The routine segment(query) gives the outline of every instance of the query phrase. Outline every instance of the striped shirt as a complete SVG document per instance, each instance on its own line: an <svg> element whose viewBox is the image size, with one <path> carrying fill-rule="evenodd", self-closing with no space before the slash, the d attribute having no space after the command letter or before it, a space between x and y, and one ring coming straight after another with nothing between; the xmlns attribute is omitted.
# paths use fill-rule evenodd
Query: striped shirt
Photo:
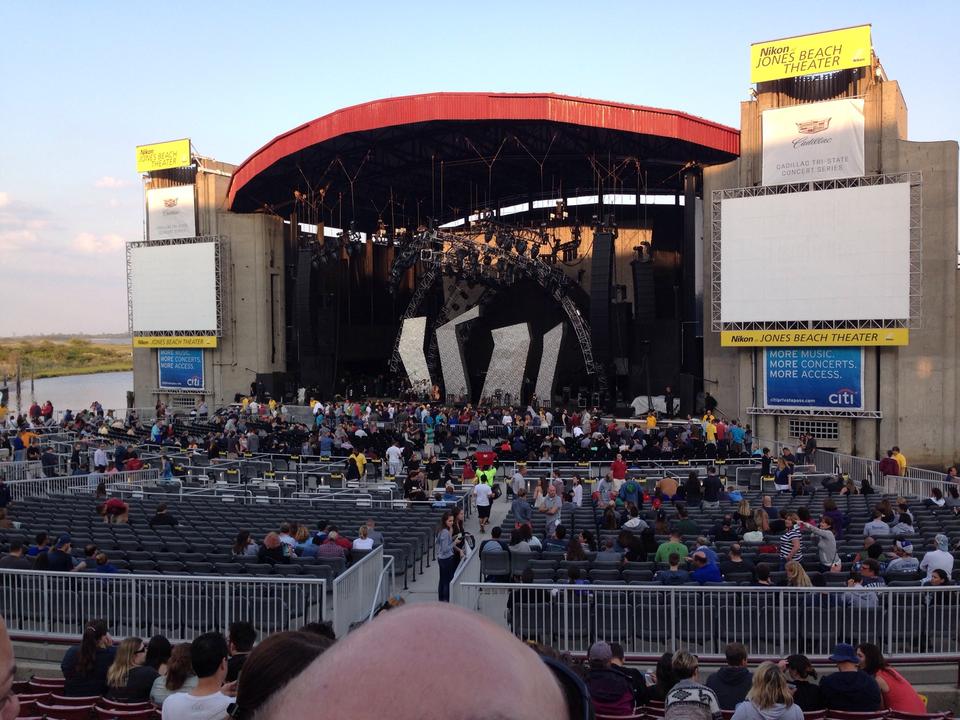
<svg viewBox="0 0 960 720"><path fill-rule="evenodd" d="M779 546L779 554L781 559L785 561L792 549L794 539L800 540L801 534L798 525L794 524L795 525L781 535ZM802 561L802 550L798 550L792 559L798 561Z"/></svg>

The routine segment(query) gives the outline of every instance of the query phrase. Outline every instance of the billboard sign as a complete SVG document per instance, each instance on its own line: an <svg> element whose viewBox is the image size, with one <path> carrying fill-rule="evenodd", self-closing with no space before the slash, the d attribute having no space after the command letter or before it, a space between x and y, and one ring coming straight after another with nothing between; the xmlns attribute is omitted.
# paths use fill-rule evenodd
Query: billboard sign
<svg viewBox="0 0 960 720"><path fill-rule="evenodd" d="M188 138L173 141L137 146L136 151L136 165L138 173L146 173L158 170L190 166L192 161L190 150L190 142Z"/></svg>
<svg viewBox="0 0 960 720"><path fill-rule="evenodd" d="M163 348L157 350L158 366L158 387L162 390L204 390L204 353L202 349L179 349Z"/></svg>
<svg viewBox="0 0 960 720"><path fill-rule="evenodd" d="M194 185L187 185L153 189L147 190L147 232L148 240L166 240L196 237L196 222L194 196Z"/></svg>
<svg viewBox="0 0 960 720"><path fill-rule="evenodd" d="M909 344L909 330L905 328L871 329L850 329L790 330L751 330L721 331L721 347L749 347L766 346L785 347L890 346L905 346Z"/></svg>
<svg viewBox="0 0 960 720"><path fill-rule="evenodd" d="M865 171L864 148L864 99L843 99L826 102L805 104L764 111L762 115L762 185L770 185L817 180L829 180L863 176Z"/></svg>
<svg viewBox="0 0 960 720"><path fill-rule="evenodd" d="M823 347L819 348L769 348L764 351L765 394L764 405L769 408L820 410L863 410L863 349L856 347Z"/></svg>
<svg viewBox="0 0 960 720"><path fill-rule="evenodd" d="M756 83L814 74L818 74L871 65L871 25L863 25L848 28L751 44L751 67L750 82Z"/></svg>
<svg viewBox="0 0 960 720"><path fill-rule="evenodd" d="M208 348L216 348L218 344L217 336L207 335L142 335L132 337L132 344L134 348Z"/></svg>

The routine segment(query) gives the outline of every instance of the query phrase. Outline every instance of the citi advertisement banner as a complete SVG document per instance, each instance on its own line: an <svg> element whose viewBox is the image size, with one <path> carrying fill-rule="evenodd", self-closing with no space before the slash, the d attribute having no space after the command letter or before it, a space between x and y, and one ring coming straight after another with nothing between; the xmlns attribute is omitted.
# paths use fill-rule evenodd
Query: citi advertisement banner
<svg viewBox="0 0 960 720"><path fill-rule="evenodd" d="M183 349L163 348L157 350L158 358L158 388L164 390L204 390L204 358L202 349Z"/></svg>
<svg viewBox="0 0 960 720"><path fill-rule="evenodd" d="M766 408L833 410L863 410L863 349L855 347L835 347L831 348L766 348L764 352L765 400L764 404Z"/></svg>
<svg viewBox="0 0 960 720"><path fill-rule="evenodd" d="M864 101L860 99L844 99L833 101L800 105L762 112L762 184L769 185L864 176Z"/></svg>

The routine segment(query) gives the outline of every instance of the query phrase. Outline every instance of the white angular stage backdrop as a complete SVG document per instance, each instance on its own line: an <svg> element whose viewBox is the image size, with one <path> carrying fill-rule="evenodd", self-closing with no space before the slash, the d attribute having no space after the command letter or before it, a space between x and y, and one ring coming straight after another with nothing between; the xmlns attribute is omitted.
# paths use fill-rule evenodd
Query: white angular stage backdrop
<svg viewBox="0 0 960 720"><path fill-rule="evenodd" d="M481 398L493 398L499 390L502 403L506 401L506 396L509 395L510 403L518 403L520 399L526 361L529 349L531 336L527 322L494 329L491 331L494 341L492 356L488 367Z"/></svg>
<svg viewBox="0 0 960 720"><path fill-rule="evenodd" d="M799 105L762 112L762 184L769 185L864 176L864 101L860 99L844 99L832 101Z"/></svg>

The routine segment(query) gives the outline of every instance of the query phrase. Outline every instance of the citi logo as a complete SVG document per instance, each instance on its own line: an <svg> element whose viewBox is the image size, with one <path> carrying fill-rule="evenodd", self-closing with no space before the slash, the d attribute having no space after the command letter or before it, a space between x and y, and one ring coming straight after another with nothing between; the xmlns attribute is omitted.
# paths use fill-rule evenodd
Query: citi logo
<svg viewBox="0 0 960 720"><path fill-rule="evenodd" d="M857 393L853 389L842 388L828 396L828 401L831 405L838 406L857 406Z"/></svg>

